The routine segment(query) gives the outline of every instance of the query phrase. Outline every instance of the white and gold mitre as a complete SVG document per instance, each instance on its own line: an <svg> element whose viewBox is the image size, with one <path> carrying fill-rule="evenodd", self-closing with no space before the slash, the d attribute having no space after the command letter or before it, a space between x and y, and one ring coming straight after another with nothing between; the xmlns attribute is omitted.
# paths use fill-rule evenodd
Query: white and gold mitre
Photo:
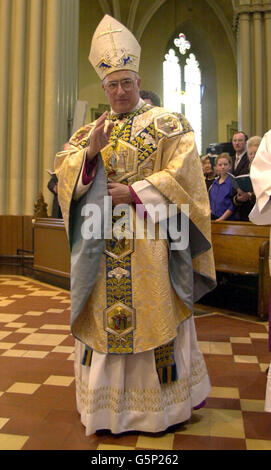
<svg viewBox="0 0 271 470"><path fill-rule="evenodd" d="M109 15L105 15L97 27L93 35L89 57L89 61L95 69L97 73L102 80L110 73L121 70L130 70L138 72L139 66L141 48L135 37L133 35L125 26Z"/></svg>

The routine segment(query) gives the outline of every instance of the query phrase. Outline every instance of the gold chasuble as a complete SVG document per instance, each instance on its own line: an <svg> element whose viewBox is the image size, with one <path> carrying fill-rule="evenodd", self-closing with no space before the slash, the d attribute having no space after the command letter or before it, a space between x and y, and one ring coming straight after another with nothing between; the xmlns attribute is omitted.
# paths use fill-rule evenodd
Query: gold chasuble
<svg viewBox="0 0 271 470"><path fill-rule="evenodd" d="M72 333L89 348L105 354L132 354L155 349L156 359L159 364L159 346L168 345L168 357L172 352L172 340L176 337L178 326L193 313L193 302L215 287L215 271L211 241L211 230L209 202L200 160L196 149L193 131L184 117L172 114L165 109L144 104L140 109L125 115L112 115L107 118L115 123L109 142L98 157L105 171L108 180L132 186L136 182L145 180L164 197L167 205L175 204L180 212L183 204L189 204L189 222L193 240L179 259L186 259L185 264L176 262L173 267L174 275L170 272L169 265L172 255L168 239L159 237L158 225L156 223L153 238L147 236L147 219L138 217L135 204L131 204L129 218L133 226L133 236L119 239L113 236L105 242L93 288L81 309L76 315L72 324ZM70 140L71 150L57 153L55 167L59 183L59 198L66 229L69 237L72 220L73 195L81 170L91 133L95 126L95 122L78 130ZM143 236L136 237L136 223L141 224ZM113 223L118 220L118 216L113 216ZM72 250L74 240L70 240ZM88 190L93 191L92 184Z"/></svg>

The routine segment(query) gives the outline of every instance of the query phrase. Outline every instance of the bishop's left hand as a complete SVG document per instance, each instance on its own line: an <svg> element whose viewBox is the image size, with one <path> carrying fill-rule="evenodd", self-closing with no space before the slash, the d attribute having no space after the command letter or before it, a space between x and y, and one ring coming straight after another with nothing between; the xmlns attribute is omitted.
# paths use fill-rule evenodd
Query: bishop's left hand
<svg viewBox="0 0 271 470"><path fill-rule="evenodd" d="M109 182L107 186L109 195L112 197L112 205L115 206L119 204L129 204L133 202L133 198L130 191L128 186L124 184L118 183Z"/></svg>

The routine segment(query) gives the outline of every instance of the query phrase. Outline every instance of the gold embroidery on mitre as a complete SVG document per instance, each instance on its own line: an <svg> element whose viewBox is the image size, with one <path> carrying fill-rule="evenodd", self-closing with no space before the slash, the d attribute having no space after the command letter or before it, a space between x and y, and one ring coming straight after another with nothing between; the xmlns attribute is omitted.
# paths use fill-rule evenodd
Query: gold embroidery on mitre
<svg viewBox="0 0 271 470"><path fill-rule="evenodd" d="M130 54L127 50L123 48L117 49L116 45L114 40L113 33L119 33L123 32L123 28L121 29L114 29L116 30L111 29L111 24L108 24L106 31L102 32L97 35L97 39L106 35L109 35L111 46L111 50L105 52L105 55L101 59L95 67L106 71L108 69L112 68L117 69L127 65L136 63L138 60L138 56Z"/></svg>
<svg viewBox="0 0 271 470"><path fill-rule="evenodd" d="M91 43L91 47L89 56L89 60L102 80L109 74L114 71L127 69L138 72L141 47L134 36L125 26L109 15L105 15L95 30Z"/></svg>
<svg viewBox="0 0 271 470"><path fill-rule="evenodd" d="M103 70L106 70L110 68L113 68L114 70L119 69L123 69L123 66L130 64L134 64L137 62L138 58L137 56L129 55L127 51L123 48L115 52L117 53L113 56L107 52L96 66L96 68Z"/></svg>

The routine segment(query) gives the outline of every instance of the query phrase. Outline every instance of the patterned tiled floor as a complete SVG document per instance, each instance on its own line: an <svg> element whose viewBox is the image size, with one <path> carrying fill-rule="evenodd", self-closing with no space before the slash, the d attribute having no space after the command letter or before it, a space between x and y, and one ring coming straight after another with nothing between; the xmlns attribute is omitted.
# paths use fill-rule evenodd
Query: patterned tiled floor
<svg viewBox="0 0 271 470"><path fill-rule="evenodd" d="M133 449L179 450L192 449L271 449L271 414L264 412L266 377L265 371L269 364L271 355L268 351L268 323L217 313L201 315L196 318L196 323L199 343L207 364L212 384L212 391L205 408L193 412L192 418L173 432L155 436L134 433L118 436L107 434L86 437L75 406L75 390L73 364L74 341L69 330L70 305L68 292L21 276L0 275L0 449L14 450L25 449L33 450L68 449L128 450Z"/></svg>

